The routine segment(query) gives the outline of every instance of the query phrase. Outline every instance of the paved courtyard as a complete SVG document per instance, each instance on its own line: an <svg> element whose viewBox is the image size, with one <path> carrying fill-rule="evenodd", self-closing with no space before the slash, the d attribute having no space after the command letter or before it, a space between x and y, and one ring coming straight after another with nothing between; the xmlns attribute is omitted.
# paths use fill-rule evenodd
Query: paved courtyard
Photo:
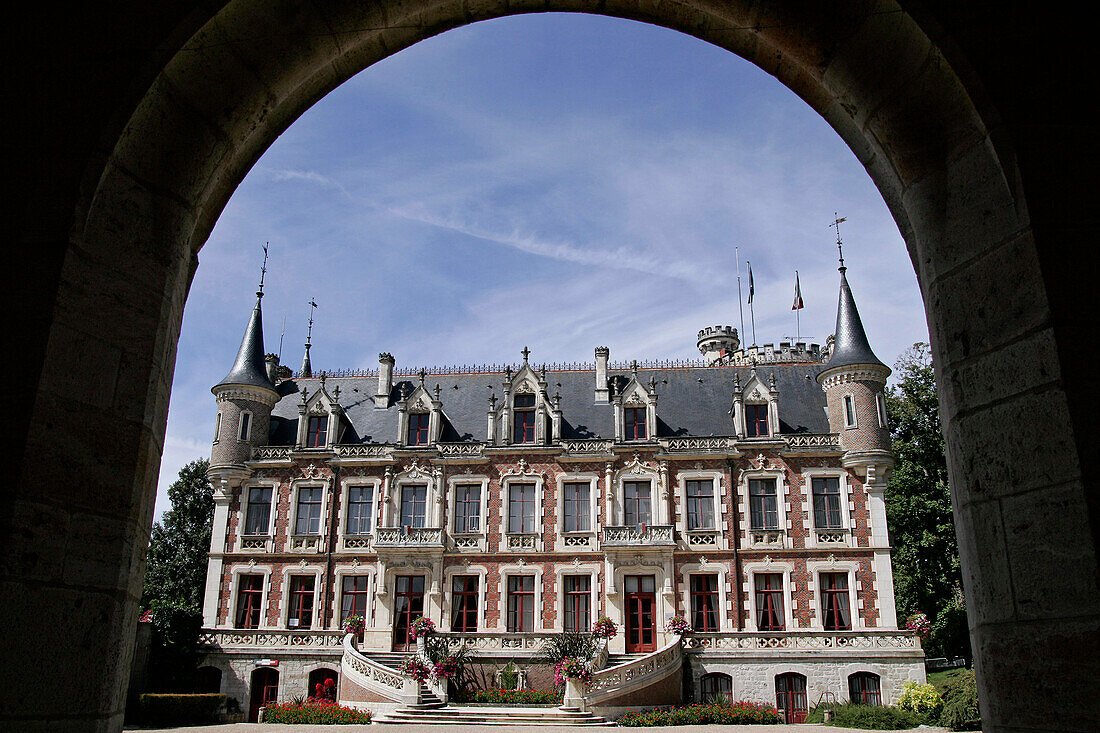
<svg viewBox="0 0 1100 733"><path fill-rule="evenodd" d="M395 733L415 733L429 729L433 733L458 733L463 726L440 725L344 725L340 726L322 725L298 725L237 723L233 724L164 729L155 729L162 732L186 733L331 733L335 730L341 731L386 730ZM856 733L857 729L843 728L810 724L795 725L718 725L696 726L658 727L638 729L655 733L697 733L702 730L708 733L810 733L811 729L825 733ZM491 730L498 733L559 733L565 731L577 731L578 727L560 726L562 727L516 725L512 726L485 726L483 730ZM920 727L921 733L947 733L947 729L934 727Z"/></svg>

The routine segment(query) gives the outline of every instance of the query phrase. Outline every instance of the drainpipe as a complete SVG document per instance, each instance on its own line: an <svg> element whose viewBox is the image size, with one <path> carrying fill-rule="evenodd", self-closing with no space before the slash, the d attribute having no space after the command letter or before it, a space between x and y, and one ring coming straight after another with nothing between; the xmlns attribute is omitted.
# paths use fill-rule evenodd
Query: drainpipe
<svg viewBox="0 0 1100 733"><path fill-rule="evenodd" d="M333 476L332 493L330 504L330 517L328 529L328 540L326 544L326 553L325 590L322 608L322 629L328 629L332 616L330 609L333 602L334 593L333 586L334 582L333 573L333 546L337 539L337 534L336 530L338 518L339 465L332 465Z"/></svg>

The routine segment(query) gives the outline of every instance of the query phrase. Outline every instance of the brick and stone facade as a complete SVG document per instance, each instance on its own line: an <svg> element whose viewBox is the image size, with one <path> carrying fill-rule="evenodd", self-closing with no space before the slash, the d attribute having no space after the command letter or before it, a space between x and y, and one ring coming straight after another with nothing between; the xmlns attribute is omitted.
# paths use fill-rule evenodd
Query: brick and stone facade
<svg viewBox="0 0 1100 733"><path fill-rule="evenodd" d="M430 617L444 637L473 648L482 681L514 658L534 685L549 678L531 659L548 634L588 629L599 616L608 616L621 628L606 649L617 663L670 649L666 621L680 614L696 627L683 645L682 673L618 695L603 691L604 710L664 702L673 688L696 698L713 691L776 703L778 675L800 675L811 704L827 691L847 699L850 674L876 675L883 703L896 699L905 680L924 680L920 643L897 627L883 493L893 464L881 400L888 369L871 354L843 273L837 338L830 351L802 344L736 350L736 331L724 326L699 333L706 360L695 363L610 363L607 347L596 348L594 364L534 365L525 347L522 364L498 369L399 370L391 354L380 354L379 370L278 378L264 367L258 303L233 371L216 388L219 424L210 473L217 501L204 613L209 653L203 663L221 670L221 688L248 708L252 670L277 663L279 700L308 694L308 674L319 668L340 670L342 621L353 610L363 610L366 628L357 650L380 658L410 650L404 628L414 615ZM389 705L376 692L341 681L341 700L364 707ZM242 435L241 416L247 410L252 432ZM708 332L723 336L721 350L705 338Z"/></svg>

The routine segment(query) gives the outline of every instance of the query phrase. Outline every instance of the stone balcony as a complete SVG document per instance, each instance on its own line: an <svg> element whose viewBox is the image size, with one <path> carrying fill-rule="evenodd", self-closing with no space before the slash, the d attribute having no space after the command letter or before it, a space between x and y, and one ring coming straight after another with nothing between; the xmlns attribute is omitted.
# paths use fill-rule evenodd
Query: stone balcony
<svg viewBox="0 0 1100 733"><path fill-rule="evenodd" d="M340 650L344 633L339 630L287 630L265 629L217 629L205 628L200 632L197 643L200 649L208 650L219 649L224 651L245 650L286 650L290 649L313 650Z"/></svg>
<svg viewBox="0 0 1100 733"><path fill-rule="evenodd" d="M600 545L604 548L628 548L632 549L674 547L675 543L674 529L672 525L639 525L635 526L604 526Z"/></svg>
<svg viewBox="0 0 1100 733"><path fill-rule="evenodd" d="M847 631L827 631L801 630L777 632L752 632L748 631L705 633L693 633L683 637L684 651L689 652L741 656L755 656L765 652L769 657L802 656L809 654L816 656L903 656L924 657L919 637L911 631L878 629L871 628Z"/></svg>
<svg viewBox="0 0 1100 733"><path fill-rule="evenodd" d="M380 551L393 549L408 550L434 550L442 552L445 548L444 539L444 530L440 528L387 527L377 529L373 543L376 550Z"/></svg>

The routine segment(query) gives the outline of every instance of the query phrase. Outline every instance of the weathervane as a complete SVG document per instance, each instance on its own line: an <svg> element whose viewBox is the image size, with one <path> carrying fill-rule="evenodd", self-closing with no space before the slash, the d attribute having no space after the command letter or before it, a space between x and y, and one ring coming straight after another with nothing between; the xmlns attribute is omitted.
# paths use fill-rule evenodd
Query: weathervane
<svg viewBox="0 0 1100 733"><path fill-rule="evenodd" d="M830 228L835 228L837 233L837 242L839 257L840 269L845 270L839 224L846 221L846 217L838 217L838 213L834 212L834 222L829 225Z"/></svg>
<svg viewBox="0 0 1100 733"><path fill-rule="evenodd" d="M314 309L318 307L315 301L312 297L308 304L310 305L310 314L308 323L307 338L307 342L306 346L308 347L311 341L311 334L314 321L313 316Z"/></svg>

